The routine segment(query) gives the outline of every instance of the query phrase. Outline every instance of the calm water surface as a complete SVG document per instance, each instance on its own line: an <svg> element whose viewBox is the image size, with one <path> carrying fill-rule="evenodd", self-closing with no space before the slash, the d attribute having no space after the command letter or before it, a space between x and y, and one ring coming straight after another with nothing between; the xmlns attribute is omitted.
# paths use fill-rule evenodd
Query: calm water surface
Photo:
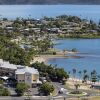
<svg viewBox="0 0 100 100"><path fill-rule="evenodd" d="M17 17L21 17L26 18L30 16L30 17L39 18L44 17L42 16L54 17L58 15L66 14L69 15L75 15L79 16L83 18L90 19L92 19L96 21L99 21L100 17L100 6L98 5L4 5L0 6L0 15L1 15L0 17L6 17L11 19L15 19Z"/></svg>
<svg viewBox="0 0 100 100"><path fill-rule="evenodd" d="M63 40L58 40L56 41L60 44L56 45L55 44L55 48L62 50L64 49L71 50L73 48L77 48L78 51L82 53L86 53L84 54L74 54L82 57L84 58L62 58L50 59L48 63L51 64L56 65L56 63L59 67L63 67L66 71L71 71L72 73L72 69L75 68L79 71L81 70L82 71L85 69L89 71L87 72L90 72L95 69L99 75L100 73L100 39L67 39Z"/></svg>

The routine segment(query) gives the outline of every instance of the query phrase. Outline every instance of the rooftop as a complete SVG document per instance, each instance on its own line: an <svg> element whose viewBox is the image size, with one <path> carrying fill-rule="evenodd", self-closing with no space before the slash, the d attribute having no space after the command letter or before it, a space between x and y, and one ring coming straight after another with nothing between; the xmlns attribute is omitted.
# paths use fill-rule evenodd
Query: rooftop
<svg viewBox="0 0 100 100"><path fill-rule="evenodd" d="M1 58L0 60L0 67L3 68L13 69L16 70L17 69L17 65L11 64L9 62L5 61L4 62Z"/></svg>
<svg viewBox="0 0 100 100"><path fill-rule="evenodd" d="M12 64L7 61L2 61L4 60L0 59L0 68L5 68L15 70L24 68L26 66Z"/></svg>
<svg viewBox="0 0 100 100"><path fill-rule="evenodd" d="M39 74L39 73L37 69L26 66L27 67L25 67L21 69L17 69L15 73L18 74L23 74L28 73L35 74Z"/></svg>

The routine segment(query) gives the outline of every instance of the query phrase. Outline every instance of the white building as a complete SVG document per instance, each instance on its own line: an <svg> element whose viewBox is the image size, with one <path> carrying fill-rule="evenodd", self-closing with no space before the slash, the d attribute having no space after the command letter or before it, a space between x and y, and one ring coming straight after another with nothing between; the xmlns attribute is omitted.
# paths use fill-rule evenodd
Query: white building
<svg viewBox="0 0 100 100"><path fill-rule="evenodd" d="M3 76L11 77L16 79L18 83L23 82L24 82L31 86L34 84L41 83L39 80L39 73L37 69L26 66L18 65L10 64L9 62L3 61L1 58L0 61L0 76L4 77Z"/></svg>
<svg viewBox="0 0 100 100"><path fill-rule="evenodd" d="M5 61L4 62L1 58L0 61L0 76L5 76L3 75L10 76L14 76L15 74L16 69L17 71L17 65L11 64L9 62Z"/></svg>
<svg viewBox="0 0 100 100"><path fill-rule="evenodd" d="M27 66L21 69L17 69L15 73L16 77L16 81L17 79L18 83L23 82L27 83L29 86L33 86L32 85L40 83L39 78L39 73L37 69L31 68Z"/></svg>

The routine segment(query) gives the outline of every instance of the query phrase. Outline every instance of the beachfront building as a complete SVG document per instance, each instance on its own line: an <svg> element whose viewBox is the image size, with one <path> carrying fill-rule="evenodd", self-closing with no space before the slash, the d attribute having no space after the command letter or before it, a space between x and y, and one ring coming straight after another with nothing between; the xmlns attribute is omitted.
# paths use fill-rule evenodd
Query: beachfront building
<svg viewBox="0 0 100 100"><path fill-rule="evenodd" d="M1 59L0 60L0 78L5 79L6 76L6 79L11 78L12 78L16 79L18 83L23 82L29 85L30 86L34 85L35 84L41 84L41 82L39 80L39 73L37 69L26 66L16 65L8 63L10 62L4 61Z"/></svg>
<svg viewBox="0 0 100 100"><path fill-rule="evenodd" d="M13 77L15 76L15 71L17 70L17 66L13 64L8 63L10 62L4 61L1 59L0 60L0 76L4 76Z"/></svg>
<svg viewBox="0 0 100 100"><path fill-rule="evenodd" d="M38 84L42 82L39 81L39 73L37 69L31 68L27 66L26 67L21 69L17 69L15 73L16 80L19 82L17 83L24 82L30 86L32 87L34 84Z"/></svg>

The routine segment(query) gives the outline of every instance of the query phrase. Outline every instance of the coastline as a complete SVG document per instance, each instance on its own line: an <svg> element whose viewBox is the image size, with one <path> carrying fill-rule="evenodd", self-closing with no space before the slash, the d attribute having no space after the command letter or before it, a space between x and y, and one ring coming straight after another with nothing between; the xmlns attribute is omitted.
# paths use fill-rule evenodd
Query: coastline
<svg viewBox="0 0 100 100"><path fill-rule="evenodd" d="M77 78L73 78L71 77L67 80L69 81L73 81L74 79L74 82L78 83L76 82L81 83L82 83L82 79ZM91 81L87 80L86 84L91 85ZM94 86L95 85L99 85L100 87L100 82L95 82Z"/></svg>
<svg viewBox="0 0 100 100"><path fill-rule="evenodd" d="M83 58L80 56L72 55L68 56L67 54L78 54L78 52L64 51L66 52L60 51L58 51L56 55L48 55L50 54L44 55L38 55L34 57L33 56L33 60L31 60L30 64L37 62L41 63L44 62L46 64L48 64L48 61L51 59L58 58L56 59L63 58Z"/></svg>
<svg viewBox="0 0 100 100"><path fill-rule="evenodd" d="M91 86L100 86L100 82L96 82L94 83L89 80L88 79L86 83L82 83L82 79L69 77L69 78L66 82L66 86L68 86L68 88L73 89L75 88L75 84L79 84L80 85L79 89L86 90L92 90ZM94 89L95 89L95 88L94 87Z"/></svg>
<svg viewBox="0 0 100 100"><path fill-rule="evenodd" d="M94 83L89 80L87 80L87 82L83 84L82 81L82 79L76 78L74 78L70 76L68 80L66 82L66 86L65 84L66 88L74 89L75 88L75 84L80 84L80 85L79 89L86 90L91 90L92 89L91 86L95 86L93 87L98 86L100 86L100 82L96 82ZM34 58L32 62L31 60L31 64L37 62L41 63L44 62L46 64L48 64L48 61L51 59L58 58L56 59L63 58L82 58L78 56L72 56L64 55L58 54L60 55L56 54L58 55L39 55L35 57ZM70 54L75 54L77 53L69 52L67 50L68 54L72 53ZM68 87L67 88L67 86L68 86ZM94 87L94 89L95 89L95 88Z"/></svg>

